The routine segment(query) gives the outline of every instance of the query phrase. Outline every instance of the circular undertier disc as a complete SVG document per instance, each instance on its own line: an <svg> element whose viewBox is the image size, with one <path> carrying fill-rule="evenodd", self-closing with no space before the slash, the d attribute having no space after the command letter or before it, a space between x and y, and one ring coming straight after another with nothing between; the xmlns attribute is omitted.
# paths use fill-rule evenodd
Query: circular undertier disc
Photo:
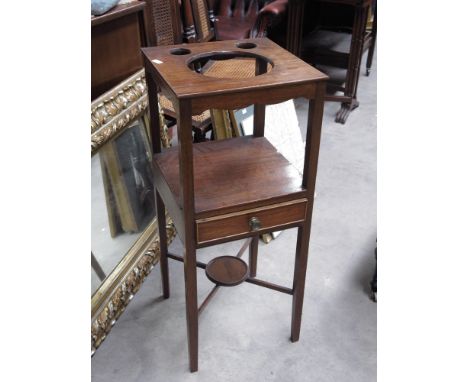
<svg viewBox="0 0 468 382"><path fill-rule="evenodd" d="M206 266L205 272L209 280L221 286L234 286L243 282L248 277L248 265L240 258L232 256L221 256L211 260Z"/></svg>

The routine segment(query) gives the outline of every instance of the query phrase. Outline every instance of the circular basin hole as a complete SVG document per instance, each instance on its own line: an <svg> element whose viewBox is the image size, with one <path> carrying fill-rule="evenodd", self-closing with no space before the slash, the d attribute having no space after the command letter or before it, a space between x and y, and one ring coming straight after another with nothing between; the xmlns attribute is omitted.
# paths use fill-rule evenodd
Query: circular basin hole
<svg viewBox="0 0 468 382"><path fill-rule="evenodd" d="M186 55L191 53L192 52L188 49L184 48L177 48L170 50L170 52L173 55Z"/></svg>
<svg viewBox="0 0 468 382"><path fill-rule="evenodd" d="M243 49L252 49L257 47L258 46L254 43L250 42L240 42L236 44L236 47Z"/></svg>
<svg viewBox="0 0 468 382"><path fill-rule="evenodd" d="M226 79L239 79L250 78L267 73L272 70L274 65L272 61L266 57L247 51L223 51L217 52L203 53L190 58L187 63L190 69L202 75L215 78Z"/></svg>

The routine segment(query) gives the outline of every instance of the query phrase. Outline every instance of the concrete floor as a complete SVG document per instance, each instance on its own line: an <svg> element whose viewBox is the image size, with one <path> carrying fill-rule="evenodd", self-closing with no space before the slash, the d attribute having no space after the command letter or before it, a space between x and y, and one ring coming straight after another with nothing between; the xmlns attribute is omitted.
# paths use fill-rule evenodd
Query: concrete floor
<svg viewBox="0 0 468 382"><path fill-rule="evenodd" d="M360 107L353 112L344 126L333 122L339 107L338 103L327 103L325 109L306 287L300 342L292 344L289 340L291 311L291 296L245 283L233 288L223 288L203 312L199 322L199 372L191 374L188 369L184 299L183 264L170 260L171 298L162 301L159 266L154 270L92 359L92 382L169 381L324 381L368 382L376 380L376 305L368 297L369 285L375 265L374 254L376 234L376 68L368 78L361 73L359 90ZM292 283L296 229L284 232L268 245L261 244L259 250L258 277L287 286ZM236 254L242 242L231 243L198 251L199 260L206 261L220 254ZM203 299L213 285L200 269L198 273L199 301ZM301 130L305 127L307 104L302 100L295 100ZM183 253L177 238L172 245L173 252Z"/></svg>

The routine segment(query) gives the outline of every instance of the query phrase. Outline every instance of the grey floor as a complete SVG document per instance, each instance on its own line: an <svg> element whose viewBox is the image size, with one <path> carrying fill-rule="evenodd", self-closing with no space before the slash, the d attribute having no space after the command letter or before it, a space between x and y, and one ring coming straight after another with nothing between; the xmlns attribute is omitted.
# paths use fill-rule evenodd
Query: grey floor
<svg viewBox="0 0 468 382"><path fill-rule="evenodd" d="M376 380L376 333L377 329L376 306L368 297L370 280L375 266L374 253L376 234L376 75L375 68L369 77L360 76L359 95L360 107L353 112L345 125L334 123L334 116L340 106L336 103L326 103L309 256L307 279L300 342L292 344L289 340L291 308L290 296L245 283L233 288L223 288L199 318L199 372L191 374L188 370L185 315L183 265L170 260L171 298L162 301L159 267L154 270L92 359L92 382L145 381L324 381L368 382ZM291 286L296 232L294 228L284 232L268 245L261 244L259 250L258 277ZM198 251L198 256L203 262L220 254L235 255L242 243L235 242ZM212 285L200 269L198 279L200 301L207 293ZM302 100L295 100L301 128L304 132L307 104ZM181 243L176 239L171 248L181 254Z"/></svg>

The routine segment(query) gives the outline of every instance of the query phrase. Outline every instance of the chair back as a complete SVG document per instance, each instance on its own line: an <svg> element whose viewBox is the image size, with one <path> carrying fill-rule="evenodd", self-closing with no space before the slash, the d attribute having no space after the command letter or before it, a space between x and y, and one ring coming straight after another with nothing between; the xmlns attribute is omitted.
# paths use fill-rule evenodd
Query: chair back
<svg viewBox="0 0 468 382"><path fill-rule="evenodd" d="M223 16L232 17L236 19L248 19L255 20L257 16L259 9L259 0L212 0L216 2L213 6L217 15ZM265 1L262 2L265 3Z"/></svg>
<svg viewBox="0 0 468 382"><path fill-rule="evenodd" d="M149 46L169 45L182 43L182 30L179 0L145 0L147 4L146 12L145 13L149 37Z"/></svg>
<svg viewBox="0 0 468 382"><path fill-rule="evenodd" d="M184 22L184 36L188 42L205 42L217 39L216 38L213 13L207 0L182 0L182 14Z"/></svg>

